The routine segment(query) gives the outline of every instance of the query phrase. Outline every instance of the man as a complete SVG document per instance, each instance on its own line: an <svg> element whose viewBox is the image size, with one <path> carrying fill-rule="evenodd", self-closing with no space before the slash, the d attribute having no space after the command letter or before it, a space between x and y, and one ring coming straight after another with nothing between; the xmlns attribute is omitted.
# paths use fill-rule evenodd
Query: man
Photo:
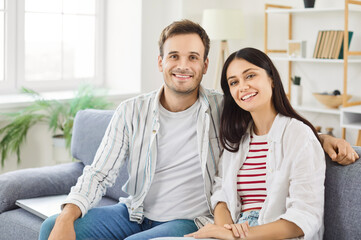
<svg viewBox="0 0 361 240"><path fill-rule="evenodd" d="M49 239L75 239L75 234L78 239L148 239L165 236L182 236L197 230L193 220L196 216L209 214L209 198L211 194L211 187L216 170L221 150L218 140L218 129L222 100L222 94L202 88L200 82L208 67L209 38L203 28L187 19L173 23L164 29L159 40L160 55L158 59L159 71L163 73L164 85L160 90L128 100L120 104L113 117L91 166L87 166L66 200L62 212L56 219L52 217L43 223L39 239L46 239L51 231ZM119 169L128 157L129 180L122 189L130 195L127 199L121 199L119 204L111 206L91 209L101 198L106 188L114 183ZM322 136L324 148L335 160L342 164L352 163L358 157L349 144L343 140Z"/></svg>

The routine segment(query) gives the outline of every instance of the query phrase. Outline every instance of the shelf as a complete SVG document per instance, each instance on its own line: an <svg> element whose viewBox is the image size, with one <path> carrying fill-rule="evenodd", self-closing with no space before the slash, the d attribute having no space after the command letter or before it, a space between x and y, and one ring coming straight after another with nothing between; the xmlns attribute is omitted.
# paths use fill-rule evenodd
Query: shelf
<svg viewBox="0 0 361 240"><path fill-rule="evenodd" d="M328 59L304 58L300 58L290 57L285 54L286 50L272 49L268 48L269 21L268 21L271 14L288 14L288 39L293 39L293 33L295 32L292 26L294 25L300 28L300 26L296 24L292 24L293 21L299 21L312 16L312 23L307 24L318 24L318 26L328 26L326 18L338 18L338 24L331 24L339 27L343 18L344 28L342 29L349 29L349 18L350 14L360 16L361 10L360 6L353 6L361 1L346 1L345 7L333 8L304 8L294 9L283 6L266 4L265 17L265 52L270 52L269 57L274 61L283 61L288 63L288 92L291 96L291 84L292 69L294 65L298 65L302 63L310 63L314 65L321 64L329 64L328 69L343 67L343 78L342 80L344 93L346 91L348 78L347 74L349 66L350 67L359 69L359 65L361 62L360 52L356 51L344 51L344 54L348 55L348 60L340 59ZM345 128L359 129L357 141L356 145L361 145L361 106L356 106L354 113L349 107L347 111L342 108L338 109L328 109L322 105L309 103L308 105L294 106L294 109L300 112L306 113L327 114L330 116L334 116L340 119L342 130L342 139L346 137L346 133ZM324 24L314 19L321 19L326 24ZM307 26L301 26L305 32L307 30Z"/></svg>
<svg viewBox="0 0 361 240"><path fill-rule="evenodd" d="M341 127L348 128L357 129L361 129L361 106L355 106L351 107L343 108L341 110Z"/></svg>
<svg viewBox="0 0 361 240"><path fill-rule="evenodd" d="M271 8L266 10L266 13L277 13L286 14L293 13L291 14L304 13L323 13L334 12L338 12L342 13L344 12L344 8L333 8L325 9L311 8L293 9L275 9ZM354 12L358 13L361 12L361 10L357 9L349 9L349 12Z"/></svg>
<svg viewBox="0 0 361 240"><path fill-rule="evenodd" d="M340 115L340 112L342 112L338 109L333 109L322 107L316 107L304 105L300 106L293 106L294 109L298 111L310 112L319 113L329 114L336 115Z"/></svg>
<svg viewBox="0 0 361 240"><path fill-rule="evenodd" d="M319 63L344 63L344 60L342 59L325 59L307 58L301 58L283 57L274 57L270 56L271 59L277 61L283 61L300 62ZM361 63L361 59L348 59L348 63Z"/></svg>

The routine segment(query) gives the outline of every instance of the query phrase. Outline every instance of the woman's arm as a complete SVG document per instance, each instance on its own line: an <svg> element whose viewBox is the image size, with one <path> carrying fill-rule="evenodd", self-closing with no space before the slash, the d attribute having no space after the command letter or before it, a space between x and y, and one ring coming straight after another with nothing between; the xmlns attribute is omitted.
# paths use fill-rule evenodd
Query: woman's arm
<svg viewBox="0 0 361 240"><path fill-rule="evenodd" d="M250 240L265 240L282 239L293 238L298 237L303 235L303 231L295 224L286 220L281 219L274 222L254 227L250 227L245 239ZM235 237L231 230L226 229L223 227L211 224L209 224L202 228L198 231L184 236L187 237L193 237L197 239L208 238L227 239L243 239L241 238Z"/></svg>
<svg viewBox="0 0 361 240"><path fill-rule="evenodd" d="M231 215L225 202L219 202L216 206L214 210L214 221L215 225L222 226L223 228L224 224L233 224L233 221Z"/></svg>
<svg viewBox="0 0 361 240"><path fill-rule="evenodd" d="M282 219L269 223L253 227L250 227L246 237L247 240L255 240L282 239L295 238L304 235L303 231L295 224L289 221Z"/></svg>

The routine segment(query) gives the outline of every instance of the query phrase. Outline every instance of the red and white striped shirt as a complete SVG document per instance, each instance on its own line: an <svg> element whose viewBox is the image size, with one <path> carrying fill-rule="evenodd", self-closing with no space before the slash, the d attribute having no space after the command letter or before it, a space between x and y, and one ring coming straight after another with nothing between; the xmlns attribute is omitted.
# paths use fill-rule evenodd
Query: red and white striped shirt
<svg viewBox="0 0 361 240"><path fill-rule="evenodd" d="M245 161L239 171L237 175L237 191L240 197L242 206L242 212L253 210L261 210L263 204L267 195L266 190L266 162L268 150L269 148L267 140L267 135L258 136L252 131L251 139L250 144L249 151Z"/></svg>

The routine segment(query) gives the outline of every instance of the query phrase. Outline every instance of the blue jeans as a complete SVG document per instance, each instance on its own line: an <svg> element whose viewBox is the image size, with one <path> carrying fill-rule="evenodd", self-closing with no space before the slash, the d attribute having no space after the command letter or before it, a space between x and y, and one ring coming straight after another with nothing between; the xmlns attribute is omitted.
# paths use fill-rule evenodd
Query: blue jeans
<svg viewBox="0 0 361 240"><path fill-rule="evenodd" d="M259 211L249 211L242 213L240 218L238 219L237 223L240 224L245 222L248 221L250 227L256 226L260 225L258 224L259 212Z"/></svg>
<svg viewBox="0 0 361 240"><path fill-rule="evenodd" d="M184 219L168 221L169 222L159 222L144 218L142 224L130 221L127 207L123 204L120 203L115 205L95 208L92 209L82 218L77 219L74 224L76 235L76 239L121 239L132 240L149 239L157 237L167 237L171 236L175 237L184 235L198 230L193 221ZM41 227L39 240L43 240L47 239L55 223L55 220L58 215L54 215L44 221Z"/></svg>

